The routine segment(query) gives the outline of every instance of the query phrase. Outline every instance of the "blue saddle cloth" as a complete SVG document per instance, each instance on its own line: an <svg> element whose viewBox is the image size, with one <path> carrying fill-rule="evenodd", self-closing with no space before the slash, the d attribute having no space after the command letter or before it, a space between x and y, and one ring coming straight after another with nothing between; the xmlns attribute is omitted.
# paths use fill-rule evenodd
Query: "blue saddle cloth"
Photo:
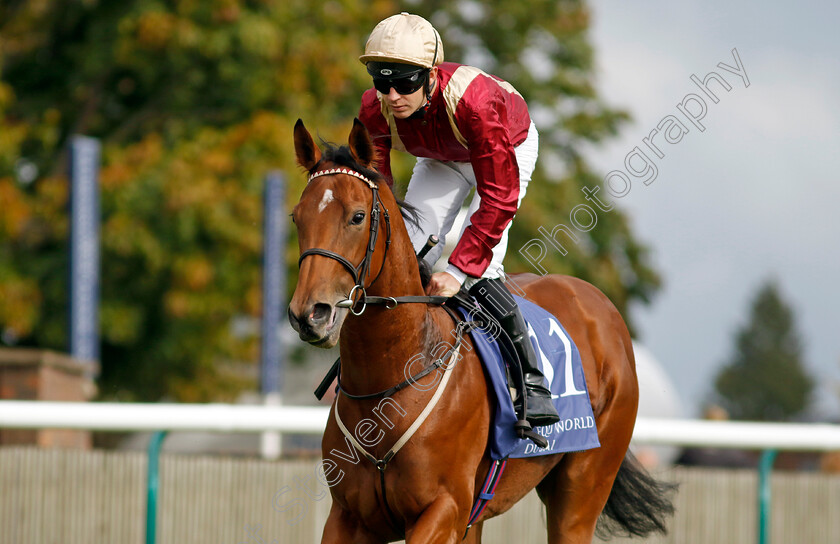
<svg viewBox="0 0 840 544"><path fill-rule="evenodd" d="M533 428L548 441L548 448L539 448L530 440L517 438L513 426L517 419L507 384L506 364L501 355L498 345L492 333L476 328L471 334L479 356L483 362L491 393L494 397L495 411L489 437L491 456L494 460L509 458L520 458L591 449L600 446L579 352L577 348L556 317L530 301L514 295L529 328L529 334L550 389L554 405L560 417L560 421L552 426L538 427ZM461 313L468 321L472 317L462 308Z"/></svg>

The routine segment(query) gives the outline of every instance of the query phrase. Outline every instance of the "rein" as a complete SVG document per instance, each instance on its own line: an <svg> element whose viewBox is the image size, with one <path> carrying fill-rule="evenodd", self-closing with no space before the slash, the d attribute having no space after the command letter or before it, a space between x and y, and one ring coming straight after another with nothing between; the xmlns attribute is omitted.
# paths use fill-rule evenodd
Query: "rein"
<svg viewBox="0 0 840 544"><path fill-rule="evenodd" d="M336 362L336 368L335 375L331 378L329 384L333 379L337 380L337 390L350 399L355 400L366 400L383 397L389 397L395 393L415 383L432 372L444 365L444 360L449 358L449 354L459 348L464 332L469 332L477 326L477 322L473 321L463 321L449 306L442 306L456 323L456 346L417 373L400 383L388 389L374 393L357 395L349 393L343 388L340 378L340 357Z"/></svg>

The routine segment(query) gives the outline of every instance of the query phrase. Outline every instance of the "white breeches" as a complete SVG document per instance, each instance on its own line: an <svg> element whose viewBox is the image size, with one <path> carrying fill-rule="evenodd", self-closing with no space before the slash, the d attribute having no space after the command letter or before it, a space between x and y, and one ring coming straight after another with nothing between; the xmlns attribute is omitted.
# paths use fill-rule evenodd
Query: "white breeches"
<svg viewBox="0 0 840 544"><path fill-rule="evenodd" d="M440 243L427 254L426 260L434 266L443 253L446 239L458 214L470 192L476 185L476 178L472 165L467 162L445 162L433 159L418 157L406 193L405 200L421 212L419 229L407 223L408 230L416 253L423 247L431 234L440 236ZM514 149L519 170L520 188L517 207L525 195L534 170L538 154L538 132L532 122L525 141ZM513 221L509 221L504 230L501 240L493 249L493 257L482 278L499 278L504 276L503 260L507 250L508 232ZM460 239L473 213L478 209L480 198L477 191L470 202L465 221L455 241ZM464 284L468 288L478 279L468 277Z"/></svg>

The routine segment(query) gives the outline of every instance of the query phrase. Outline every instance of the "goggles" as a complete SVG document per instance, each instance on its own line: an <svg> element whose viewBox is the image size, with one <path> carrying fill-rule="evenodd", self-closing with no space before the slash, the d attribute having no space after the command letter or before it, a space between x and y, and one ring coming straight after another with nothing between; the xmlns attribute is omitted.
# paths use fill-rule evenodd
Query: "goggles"
<svg viewBox="0 0 840 544"><path fill-rule="evenodd" d="M404 95L408 95L412 94L421 88L427 82L428 70L422 70L410 75L401 77L391 78L373 77L373 84L377 91L386 95L390 93L392 87L398 94Z"/></svg>

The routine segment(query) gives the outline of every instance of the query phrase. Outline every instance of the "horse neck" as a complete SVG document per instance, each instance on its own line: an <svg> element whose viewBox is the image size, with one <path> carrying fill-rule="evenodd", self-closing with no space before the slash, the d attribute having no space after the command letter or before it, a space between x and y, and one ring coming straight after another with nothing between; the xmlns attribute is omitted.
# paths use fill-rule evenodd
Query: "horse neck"
<svg viewBox="0 0 840 544"><path fill-rule="evenodd" d="M369 307L362 316L348 316L342 329L340 345L342 386L351 394L368 394L388 389L417 373L431 361L432 348L441 337L432 314L425 304L403 304L390 311L380 306Z"/></svg>
<svg viewBox="0 0 840 544"><path fill-rule="evenodd" d="M352 393L365 393L388 388L405 379L405 364L420 354L426 354L440 334L435 331L437 321L430 306L422 303L402 303L391 310L380 305L368 306L360 316L348 315L341 331L342 384ZM424 294L420 280L416 257L398 207L389 192L382 197L392 222L391 245L380 274L378 265L372 267L371 279L376 278L366 291L368 295L388 297ZM384 252L385 237L383 231L379 237L378 243Z"/></svg>

